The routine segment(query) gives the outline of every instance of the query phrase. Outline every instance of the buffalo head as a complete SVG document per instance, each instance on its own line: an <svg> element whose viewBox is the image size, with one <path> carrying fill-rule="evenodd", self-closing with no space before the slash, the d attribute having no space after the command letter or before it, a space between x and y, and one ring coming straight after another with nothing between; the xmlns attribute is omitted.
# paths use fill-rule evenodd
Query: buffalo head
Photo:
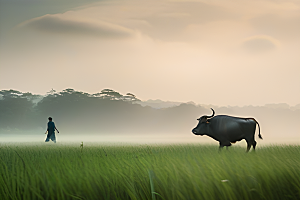
<svg viewBox="0 0 300 200"><path fill-rule="evenodd" d="M215 112L211 107L211 109L213 112L214 113L210 116L205 116L207 115L202 116L198 119L197 119L199 122L197 126L192 130L192 134L193 133L196 135L202 135L206 134L207 127L209 123L209 120L208 119L213 117L215 113Z"/></svg>

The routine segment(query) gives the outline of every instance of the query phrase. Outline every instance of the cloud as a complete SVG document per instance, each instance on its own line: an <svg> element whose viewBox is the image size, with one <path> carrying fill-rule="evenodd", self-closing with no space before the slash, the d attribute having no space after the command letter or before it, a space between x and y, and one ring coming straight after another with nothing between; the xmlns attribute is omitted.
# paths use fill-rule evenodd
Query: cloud
<svg viewBox="0 0 300 200"><path fill-rule="evenodd" d="M218 0L213 3L205 0L195 1L175 1L165 0L141 1L134 0L122 1L117 0L115 1L105 1L91 4L76 10L54 15L47 15L33 19L25 23L27 28L44 32L73 35L87 35L105 38L124 38L132 36L137 32L152 39L167 42L182 42L195 44L203 46L204 43L214 44L218 46L227 44L234 45L238 48L239 41L251 32L251 33L268 35L280 39L282 43L293 34L297 40L299 33L299 6L281 3L278 4L268 0L265 2L256 1L244 3L238 3L233 0L222 1Z"/></svg>
<svg viewBox="0 0 300 200"><path fill-rule="evenodd" d="M270 51L276 49L276 48L279 44L279 42L273 38L269 36L255 36L248 38L243 42L242 47L245 50L250 53L260 53Z"/></svg>
<svg viewBox="0 0 300 200"><path fill-rule="evenodd" d="M99 21L93 21L76 19L72 19L64 18L60 15L44 15L46 16L39 17L25 22L20 25L19 28L23 28L31 30L34 30L46 33L53 34L53 33L58 34L76 35L83 36L93 36L103 38L126 38L130 37L134 35L134 31L132 30L116 24Z"/></svg>
<svg viewBox="0 0 300 200"><path fill-rule="evenodd" d="M288 14L282 15L284 16L277 14L267 14L253 18L251 22L255 28L262 31L266 34L272 35L278 38L293 40L298 39L300 34L300 17L299 10L296 11L299 11L295 14Z"/></svg>
<svg viewBox="0 0 300 200"><path fill-rule="evenodd" d="M189 25L194 24L204 24L220 20L231 19L235 17L235 14L233 14L222 7L203 2L175 2L164 0L143 1L129 0L127 1L105 1L92 5L81 10L75 11L73 16L74 18L76 11L76 16L80 16L92 18L96 20L102 20L108 22L115 23L133 30L137 30L141 33L150 37L156 40L171 42L182 42L185 40L182 34ZM69 13L64 13L65 16L72 15Z"/></svg>
<svg viewBox="0 0 300 200"><path fill-rule="evenodd" d="M244 104L259 104L259 102L285 102L289 97L291 104L296 104L299 96L299 73L299 50L300 44L298 28L299 7L285 7L275 1L238 1L234 0L197 2L172 2L164 0L142 1L127 1L116 0L112 1L104 1L78 9L59 14L41 16L26 22L4 40L5 44L0 46L1 78L3 87L22 87L26 81L26 87L39 88L62 88L71 87L96 91L100 88L115 88L121 91L127 92L129 88L143 99L152 98L157 98L181 101L189 101L214 103L223 105ZM43 80L49 69L59 72L54 83ZM199 95L199 82L212 82L209 87L200 88L203 95ZM252 84L235 84L238 82L248 83ZM233 88L229 92L225 88ZM15 70L19 72L17 76Z"/></svg>

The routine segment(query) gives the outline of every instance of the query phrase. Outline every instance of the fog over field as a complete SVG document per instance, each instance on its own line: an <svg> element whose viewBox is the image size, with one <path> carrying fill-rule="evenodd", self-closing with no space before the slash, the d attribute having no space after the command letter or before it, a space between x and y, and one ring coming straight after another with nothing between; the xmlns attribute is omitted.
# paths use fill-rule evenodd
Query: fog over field
<svg viewBox="0 0 300 200"><path fill-rule="evenodd" d="M244 0L155 0L151 1L125 0L29 0L0 0L0 142L27 141L44 141L47 117L51 116L61 133L57 135L59 142L77 141L138 142L149 143L172 142L207 142L218 144L206 136L195 136L190 132L197 124L197 118L203 115L210 115L212 107L218 116L222 114L244 117L253 117L260 123L263 140L257 139L258 145L277 143L288 144L300 144L300 91L300 2L295 0ZM116 96L108 98L101 92L105 89L111 89Z"/></svg>
<svg viewBox="0 0 300 200"><path fill-rule="evenodd" d="M271 144L275 143L288 144L299 144L299 131L300 127L298 121L300 117L300 109L298 105L292 107L286 104L268 104L263 106L225 107L220 107L212 105L198 105L192 102L183 103L177 102L166 102L159 100L154 100L142 101L133 94L129 93L123 95L116 91L109 89L104 89L100 93L90 94L71 89L67 89L60 92L52 90L45 96L37 95L11 90L4 90L0 91L1 98L0 101L0 132L1 142L43 142L46 136L45 133L49 116L53 117L53 119L60 133L56 133L59 142L83 142L136 143L206 143L218 144L213 140L206 136L195 136L191 131L198 123L197 119L203 115L211 115L210 107L214 109L217 115L228 115L242 117L253 117L259 122L264 140L257 139L258 144ZM258 126L255 135L258 139Z"/></svg>

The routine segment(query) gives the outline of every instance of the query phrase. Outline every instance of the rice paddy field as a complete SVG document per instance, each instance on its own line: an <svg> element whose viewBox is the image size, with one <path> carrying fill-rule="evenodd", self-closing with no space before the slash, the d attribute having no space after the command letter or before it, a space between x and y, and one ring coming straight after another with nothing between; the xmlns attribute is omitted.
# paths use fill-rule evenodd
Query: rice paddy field
<svg viewBox="0 0 300 200"><path fill-rule="evenodd" d="M245 148L234 146L219 152L217 145L177 144L167 145L109 145L90 143L82 144L23 144L1 143L0 148L0 199L89 199L120 199L124 200L129 199L173 200L180 199L219 199L242 200L263 199L267 200L274 199L300 199L300 145L284 146L277 145L260 147L254 152L245 153Z"/></svg>

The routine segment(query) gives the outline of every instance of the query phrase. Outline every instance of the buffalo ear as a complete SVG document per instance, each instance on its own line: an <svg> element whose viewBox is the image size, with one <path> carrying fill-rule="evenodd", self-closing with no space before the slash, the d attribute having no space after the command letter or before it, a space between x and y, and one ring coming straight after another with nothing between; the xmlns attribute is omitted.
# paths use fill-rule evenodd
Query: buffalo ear
<svg viewBox="0 0 300 200"><path fill-rule="evenodd" d="M208 118L204 117L199 118L201 119L200 123L207 123L207 119Z"/></svg>

